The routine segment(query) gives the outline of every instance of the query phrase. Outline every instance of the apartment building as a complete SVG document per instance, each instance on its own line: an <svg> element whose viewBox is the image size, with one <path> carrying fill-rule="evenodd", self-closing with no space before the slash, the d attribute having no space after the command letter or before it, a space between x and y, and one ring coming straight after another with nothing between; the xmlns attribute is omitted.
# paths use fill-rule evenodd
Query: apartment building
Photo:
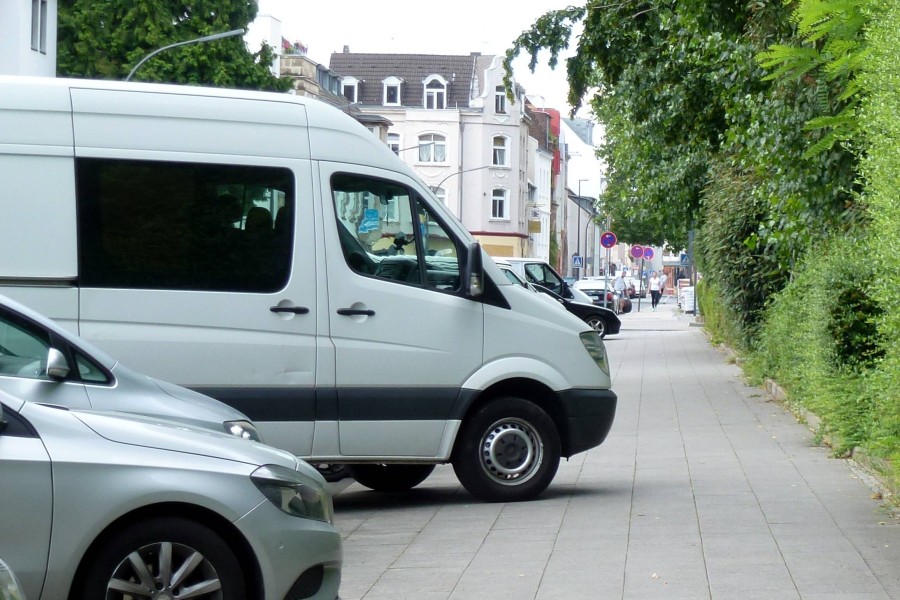
<svg viewBox="0 0 900 600"><path fill-rule="evenodd" d="M503 87L501 57L474 52L467 55L391 54L352 53L347 46L343 52L331 54L329 69L342 77L342 95L363 114L378 115L390 121L386 141L400 158L409 164L493 256L524 256L533 251L529 230L529 203L535 192L530 193L528 152L529 136L523 89L515 87L515 101L510 101Z"/></svg>

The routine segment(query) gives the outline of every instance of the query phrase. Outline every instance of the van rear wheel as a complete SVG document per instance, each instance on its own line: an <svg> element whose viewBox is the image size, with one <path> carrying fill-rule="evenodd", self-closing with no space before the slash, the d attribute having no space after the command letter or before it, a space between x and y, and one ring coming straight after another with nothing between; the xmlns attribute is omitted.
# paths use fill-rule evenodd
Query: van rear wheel
<svg viewBox="0 0 900 600"><path fill-rule="evenodd" d="M489 502L511 502L531 499L546 489L556 474L561 454L561 448L558 431L553 421L545 411L532 402L520 398L506 397L492 401L480 409L463 425L452 460L455 472L462 485L476 497Z"/></svg>
<svg viewBox="0 0 900 600"><path fill-rule="evenodd" d="M433 472L435 464L358 464L349 466L350 475L359 483L375 491L382 492L401 492L408 491L424 481Z"/></svg>

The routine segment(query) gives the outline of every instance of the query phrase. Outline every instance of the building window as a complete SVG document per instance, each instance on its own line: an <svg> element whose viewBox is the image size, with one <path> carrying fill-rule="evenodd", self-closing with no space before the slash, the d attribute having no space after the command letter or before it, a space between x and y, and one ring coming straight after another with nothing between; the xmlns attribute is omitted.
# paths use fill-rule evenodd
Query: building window
<svg viewBox="0 0 900 600"><path fill-rule="evenodd" d="M359 80L352 77L347 77L342 80L341 90L342 95L351 103L357 103L359 100Z"/></svg>
<svg viewBox="0 0 900 600"><path fill-rule="evenodd" d="M446 205L446 190L443 188L438 188L434 190L435 195L439 201L445 205Z"/></svg>
<svg viewBox="0 0 900 600"><path fill-rule="evenodd" d="M46 54L48 14L48 0L32 0L31 46L31 49Z"/></svg>
<svg viewBox="0 0 900 600"><path fill-rule="evenodd" d="M435 134L425 134L418 137L419 145L419 162L423 162L446 163L446 140L444 136Z"/></svg>
<svg viewBox="0 0 900 600"><path fill-rule="evenodd" d="M500 114L506 114L506 96L504 86L497 86L495 89L495 113Z"/></svg>
<svg viewBox="0 0 900 600"><path fill-rule="evenodd" d="M507 219L507 197L508 193L507 190L500 188L495 188L492 193L492 210L491 217L495 219Z"/></svg>
<svg viewBox="0 0 900 600"><path fill-rule="evenodd" d="M507 149L508 139L503 136L495 136L493 139L493 145L492 164L496 166L508 166L507 159L508 154Z"/></svg>
<svg viewBox="0 0 900 600"><path fill-rule="evenodd" d="M446 109L447 81L438 75L433 75L425 80L425 96L424 107L427 109Z"/></svg>
<svg viewBox="0 0 900 600"><path fill-rule="evenodd" d="M388 106L399 106L401 103L401 88L402 80L395 77L389 77L383 81L383 105Z"/></svg>
<svg viewBox="0 0 900 600"><path fill-rule="evenodd" d="M395 154L399 155L400 147L400 135L396 133L389 133L387 137L387 144L389 147Z"/></svg>

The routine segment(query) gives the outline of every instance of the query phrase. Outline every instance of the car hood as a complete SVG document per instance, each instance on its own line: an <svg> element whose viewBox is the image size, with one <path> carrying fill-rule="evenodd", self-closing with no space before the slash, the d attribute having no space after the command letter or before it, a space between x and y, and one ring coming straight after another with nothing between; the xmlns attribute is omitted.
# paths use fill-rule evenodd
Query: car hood
<svg viewBox="0 0 900 600"><path fill-rule="evenodd" d="M184 423L126 413L82 410L73 410L71 414L100 436L115 443L198 455L255 465L276 464L297 470L300 461L290 453L270 446L200 427L195 427ZM316 471L307 466L311 472Z"/></svg>

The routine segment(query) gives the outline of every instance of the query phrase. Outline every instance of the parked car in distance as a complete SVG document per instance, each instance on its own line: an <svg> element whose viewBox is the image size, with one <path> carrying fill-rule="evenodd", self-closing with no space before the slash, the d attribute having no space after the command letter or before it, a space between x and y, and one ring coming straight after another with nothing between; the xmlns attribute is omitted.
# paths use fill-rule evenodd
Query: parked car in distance
<svg viewBox="0 0 900 600"><path fill-rule="evenodd" d="M539 291L550 296L561 303L569 312L582 319L600 335L601 339L609 335L619 334L621 326L621 321L612 309L589 303L580 302L564 298L549 289L537 284L532 284Z"/></svg>
<svg viewBox="0 0 900 600"><path fill-rule="evenodd" d="M263 444L177 422L112 412L73 410L26 401L0 391L0 554L15 573L27 600L161 598L228 599L262 600L292 598L335 600L339 589L342 560L341 538L332 525L333 507L323 479L312 467L288 453Z"/></svg>
<svg viewBox="0 0 900 600"><path fill-rule="evenodd" d="M606 282L601 278L588 279L580 280L575 284L575 288L583 292L589 296L593 304L614 310L617 313L627 313L631 312L632 306L630 298L627 295L617 298L613 286L613 279ZM606 297L604 303L604 291Z"/></svg>
<svg viewBox="0 0 900 600"><path fill-rule="evenodd" d="M545 261L535 258L500 257L494 261L502 261L509 265L519 276L529 283L542 286L565 298L585 303L592 303L591 299L585 294L569 283L561 276Z"/></svg>
<svg viewBox="0 0 900 600"><path fill-rule="evenodd" d="M67 407L127 412L170 419L229 433L248 439L260 441L260 436L254 424L241 412L215 399L182 387L154 379L131 370L46 317L0 294L0 389L22 399Z"/></svg>
<svg viewBox="0 0 900 600"><path fill-rule="evenodd" d="M648 286L646 281L641 282L641 279L630 276L626 276L625 278L626 289L629 289L632 298L638 297L643 298L647 297Z"/></svg>

